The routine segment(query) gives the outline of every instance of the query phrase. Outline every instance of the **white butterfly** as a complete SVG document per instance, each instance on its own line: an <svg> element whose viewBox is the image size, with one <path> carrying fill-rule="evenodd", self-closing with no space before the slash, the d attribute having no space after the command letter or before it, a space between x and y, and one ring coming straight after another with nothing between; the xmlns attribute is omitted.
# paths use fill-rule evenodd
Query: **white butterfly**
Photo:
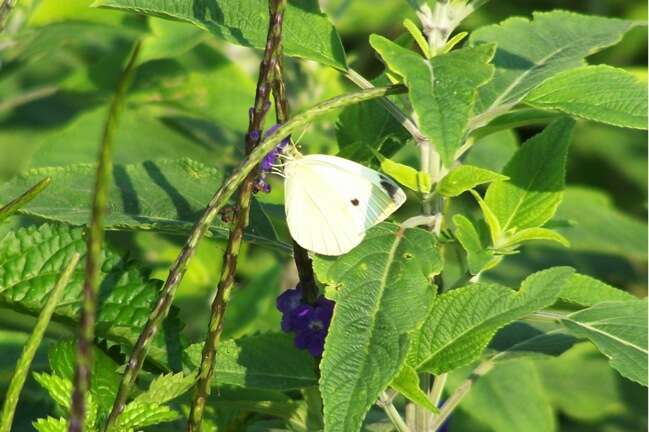
<svg viewBox="0 0 649 432"><path fill-rule="evenodd" d="M406 195L398 185L385 175L359 164L340 157L324 155L298 155L290 159L284 164L285 188L285 208L289 230L294 240L305 249L324 255L336 256L347 253L362 241L368 229L384 220L401 206L406 201Z"/></svg>

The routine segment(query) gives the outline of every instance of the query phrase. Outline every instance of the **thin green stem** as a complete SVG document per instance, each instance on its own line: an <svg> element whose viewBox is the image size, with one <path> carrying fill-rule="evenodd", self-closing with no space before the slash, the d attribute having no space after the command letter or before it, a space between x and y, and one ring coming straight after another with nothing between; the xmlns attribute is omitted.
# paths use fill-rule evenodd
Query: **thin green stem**
<svg viewBox="0 0 649 432"><path fill-rule="evenodd" d="M64 289L67 285L71 275L79 262L80 255L75 253L59 277L50 293L47 301L39 315L34 328L25 345L17 364L6 394L0 424L0 432L10 432L15 412L24 383L37 350L42 340L51 318L64 293Z"/></svg>
<svg viewBox="0 0 649 432"><path fill-rule="evenodd" d="M48 187L51 182L51 177L45 177L21 195L4 206L0 208L0 223L12 215L17 211L26 205L39 195L44 189Z"/></svg>
<svg viewBox="0 0 649 432"><path fill-rule="evenodd" d="M164 284L157 302L148 319L130 355L111 414L114 420L124 408L125 402L146 357L150 343L168 313L177 287L185 274L188 263L195 253L198 243L205 234L215 217L223 208L245 179L267 153L275 147L285 138L314 120L335 110L358 103L391 94L403 93L406 89L402 86L390 86L365 90L336 97L323 102L293 118L279 128L251 152L213 196L197 222L174 263Z"/></svg>
<svg viewBox="0 0 649 432"><path fill-rule="evenodd" d="M87 247L80 328L77 350L69 428L69 432L80 432L84 430L85 407L85 399L89 388L92 363L92 345L95 333L96 307L96 300L99 282L99 269L101 262L101 253L104 235L103 222L108 196L108 189L112 176L112 146L119 118L132 77L140 50L141 44L137 42L132 51L127 65L121 75L104 125L99 154L93 198L90 224L88 230Z"/></svg>
<svg viewBox="0 0 649 432"><path fill-rule="evenodd" d="M476 381L487 373L494 367L494 363L491 361L485 361L475 368L467 380L464 381L447 400L442 407L439 414L434 417L430 425L430 431L437 431L444 423L466 395L467 395Z"/></svg>
<svg viewBox="0 0 649 432"><path fill-rule="evenodd" d="M393 404L390 396L383 392L380 397L378 404L384 411L398 432L411 432L411 430L406 423L396 408Z"/></svg>
<svg viewBox="0 0 649 432"><path fill-rule="evenodd" d="M222 331L224 314L234 285L238 259L244 232L249 222L250 204L257 175L252 171L242 183L237 204L237 214L228 241L224 255L222 273L212 305L207 337L203 348L196 389L187 424L187 432L199 432L202 428L202 422L206 403L211 391L211 381L213 374L216 351ZM264 57L261 63L254 106L251 114L246 143L246 155L250 153L259 144L265 117L270 107L270 93L278 60L278 51L281 51L281 42L283 15L286 5L286 0L269 0L269 23Z"/></svg>

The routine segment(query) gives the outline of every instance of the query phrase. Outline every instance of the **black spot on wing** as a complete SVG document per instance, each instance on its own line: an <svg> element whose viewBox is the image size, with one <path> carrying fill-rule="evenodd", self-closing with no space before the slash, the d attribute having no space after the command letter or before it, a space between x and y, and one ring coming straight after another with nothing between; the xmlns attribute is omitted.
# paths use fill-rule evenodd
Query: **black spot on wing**
<svg viewBox="0 0 649 432"><path fill-rule="evenodd" d="M354 206L358 206L359 204L359 200L357 198L353 198L351 201L351 202Z"/></svg>
<svg viewBox="0 0 649 432"><path fill-rule="evenodd" d="M399 192L399 188L393 183L383 176L381 176L380 184L382 188L383 188L393 201L397 202L396 201L395 197L397 196Z"/></svg>

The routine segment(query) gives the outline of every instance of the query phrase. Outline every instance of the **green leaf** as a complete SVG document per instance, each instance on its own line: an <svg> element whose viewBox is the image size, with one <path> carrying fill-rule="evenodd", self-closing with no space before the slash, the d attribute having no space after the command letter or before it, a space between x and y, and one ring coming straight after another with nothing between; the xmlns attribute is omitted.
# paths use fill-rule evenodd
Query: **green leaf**
<svg viewBox="0 0 649 432"><path fill-rule="evenodd" d="M191 23L231 43L261 49L265 46L269 19L268 4L262 0L222 0L217 3L204 3L168 2L164 0L98 0L93 4L97 6L138 13ZM285 54L317 61L341 70L347 69L344 50L336 29L321 11L316 0L294 0L287 4L284 18L283 43Z"/></svg>
<svg viewBox="0 0 649 432"><path fill-rule="evenodd" d="M383 37L376 35L370 35L370 44L380 55L389 68L403 77L406 85L409 89L409 99L418 118L421 131L431 140L439 152L445 166L450 167L456 156L457 150L464 144L468 121L472 114L478 88L489 80L493 73L493 66L488 64L494 54L494 47L490 45L461 49L427 60L415 53L394 43Z"/></svg>
<svg viewBox="0 0 649 432"><path fill-rule="evenodd" d="M429 59L432 57L428 43L422 32L417 25L413 21L409 19L404 19L403 24L406 29L411 35L426 58Z"/></svg>
<svg viewBox="0 0 649 432"><path fill-rule="evenodd" d="M109 190L108 203L109 208L104 220L105 228L111 230L141 230L183 234L189 233L200 213L223 181L222 172L188 159L182 159L113 166L113 182ZM6 197L15 195L15 190L21 190L36 179L48 175L52 177L52 185L31 203L20 210L20 213L48 220L77 225L86 225L90 219L90 206L95 174L95 164L80 164L66 167L33 169L0 186L0 201L4 201ZM290 247L280 240L262 206L255 200L252 205L252 220L246 236L250 240L285 249ZM211 235L220 238L226 238L230 228L218 219L211 226Z"/></svg>
<svg viewBox="0 0 649 432"><path fill-rule="evenodd" d="M159 375L153 380L146 391L137 396L133 402L144 405L149 404L154 404L161 405L178 397L188 391L192 386L196 379L194 375L186 375L181 372Z"/></svg>
<svg viewBox="0 0 649 432"><path fill-rule="evenodd" d="M470 190L470 192L474 197L478 203L484 217L484 219L489 229L489 230L493 245L499 243L503 233L503 231L499 221L496 215L489 205L483 199L475 190Z"/></svg>
<svg viewBox="0 0 649 432"><path fill-rule="evenodd" d="M504 168L503 174L509 177L509 181L492 183L486 193L485 202L494 212L504 232L512 228L521 229L539 227L552 218L562 198L565 180L565 168L567 153L574 121L569 119L562 119L554 122L538 134L526 141Z"/></svg>
<svg viewBox="0 0 649 432"><path fill-rule="evenodd" d="M34 378L48 393L53 400L66 412L70 411L73 386L70 380L55 375L33 372ZM98 414L98 408L92 395L87 393L86 401L85 426L90 429L94 429Z"/></svg>
<svg viewBox="0 0 649 432"><path fill-rule="evenodd" d="M519 148L519 143L517 135L511 130L508 129L496 132L480 138L471 146L464 161L465 164L472 165L498 172L502 171L505 165L511 158Z"/></svg>
<svg viewBox="0 0 649 432"><path fill-rule="evenodd" d="M496 258L488 248L487 243L475 225L467 218L460 214L453 216L453 222L456 228L455 235L467 254L467 263L471 274L478 274L499 262L500 258Z"/></svg>
<svg viewBox="0 0 649 432"><path fill-rule="evenodd" d="M85 229L59 225L44 224L39 227L33 226L10 232L0 242L0 301L13 308L36 316L42 308L55 282L72 255L77 252L84 256L86 251ZM161 281L149 279L144 271L126 262L113 252L107 249L101 262L99 306L96 331L99 338L132 347L157 300ZM70 279L64 296L52 319L72 326L76 325L81 307L81 296L84 273L83 266L79 266ZM158 333L151 347L150 356L161 364L168 364L173 360L181 342L179 334L180 323L172 313Z"/></svg>
<svg viewBox="0 0 649 432"><path fill-rule="evenodd" d="M68 424L66 418L60 418L56 419L51 417L37 419L33 424L34 427L37 432L66 432L68 429Z"/></svg>
<svg viewBox="0 0 649 432"><path fill-rule="evenodd" d="M647 129L648 94L646 84L624 70L605 65L586 66L565 71L549 78L527 95L524 102L536 108L562 111L571 115L616 126L640 129Z"/></svg>
<svg viewBox="0 0 649 432"><path fill-rule="evenodd" d="M340 149L339 156L360 162L368 163L374 160L372 149L378 151L386 157L390 157L403 147L412 138L406 130L385 108L379 101L367 101L361 103L348 106L341 111L336 123L336 136L338 145ZM390 84L389 80L382 74L378 79L372 80L372 84L376 86ZM390 101L396 101L397 96L389 96Z"/></svg>
<svg viewBox="0 0 649 432"><path fill-rule="evenodd" d="M610 365L626 378L647 386L648 364L648 346L647 342L648 312L646 300L635 300L637 301L605 302L573 313L562 319L562 323L574 334L579 337L585 337L595 344L600 351L610 359Z"/></svg>
<svg viewBox="0 0 649 432"><path fill-rule="evenodd" d="M325 431L359 429L365 415L378 396L401 370L408 348L408 335L425 317L436 291L431 280L443 267L434 236L429 232L419 229L402 230L393 224L383 223L369 231L363 243L349 253L334 260L325 274L319 273L317 277L335 292L336 307L330 326L320 367L321 371L320 387L324 405Z"/></svg>
<svg viewBox="0 0 649 432"><path fill-rule="evenodd" d="M555 357L560 355L569 349L576 343L577 339L569 334L565 329L561 328L549 330L535 327L526 323L520 322L514 322L499 331L489 345L488 351L493 353L489 360L498 362L519 359L522 357L530 357L542 359L546 359L551 356Z"/></svg>
<svg viewBox="0 0 649 432"><path fill-rule="evenodd" d="M552 432L556 430L556 423L550 403L544 391L538 372L530 361L517 361L498 364L493 370L476 382L460 406L462 410L489 426L491 430L501 432Z"/></svg>
<svg viewBox="0 0 649 432"><path fill-rule="evenodd" d="M97 403L98 407L102 413L108 413L111 408L118 390L121 378L121 374L117 373L118 364L101 350L93 348L93 355L94 361L92 371L91 392ZM53 373L72 382L73 382L76 351L76 340L71 339L60 341L49 350L48 355L49 364Z"/></svg>
<svg viewBox="0 0 649 432"><path fill-rule="evenodd" d="M173 421L180 417L177 412L168 407L152 403L142 403L134 401L128 404L118 418L114 427L110 429L115 432L119 431L128 430L155 425L161 423Z"/></svg>
<svg viewBox="0 0 649 432"><path fill-rule="evenodd" d="M391 383L390 386L402 394L406 398L431 412L438 413L439 409L433 404L427 395L423 391L420 386L420 380L416 370L407 364L405 364L401 370Z"/></svg>
<svg viewBox="0 0 649 432"><path fill-rule="evenodd" d="M438 297L434 303L431 311L419 330L412 344L408 360L419 371L425 370L437 374L453 370L477 360L498 329L528 314L552 305L557 299L564 283L572 273L572 269L565 267L557 267L533 274L524 280L518 292L500 285L477 283L450 291Z"/></svg>
<svg viewBox="0 0 649 432"><path fill-rule="evenodd" d="M563 236L556 231L545 228L540 228L526 228L516 232L512 235L508 237L503 247L505 248L512 247L517 247L522 243L534 240L543 240L556 242L565 247L569 247L570 245L569 241Z"/></svg>
<svg viewBox="0 0 649 432"><path fill-rule="evenodd" d="M437 190L439 193L447 197L455 197L479 185L493 182L507 180L508 177L486 169L468 165L461 165L449 171L438 185Z"/></svg>
<svg viewBox="0 0 649 432"><path fill-rule="evenodd" d="M532 21L519 17L510 18L498 24L482 27L472 33L469 43L475 45L495 43L498 47L493 62L496 67L494 78L486 85L481 88L475 110L479 115L476 123L481 123L508 109L523 99L528 92L550 77L562 71L578 67L584 65L584 58L604 48L618 43L626 32L640 23L620 19L581 15L567 11L535 12Z"/></svg>
<svg viewBox="0 0 649 432"><path fill-rule="evenodd" d="M556 219L571 221L570 227L555 228L571 242L571 249L582 251L610 254L615 254L641 260L647 258L647 244L645 240L648 235L646 222L631 217L616 209L608 196L596 190L576 187L570 187L566 189L564 199L556 212Z"/></svg>
<svg viewBox="0 0 649 432"><path fill-rule="evenodd" d="M609 367L605 358L591 344L583 343L576 346L557 358L534 362L541 376L545 391L555 409L571 418L589 422L595 422L603 420L607 417L618 416L625 411L629 410L629 403L625 399L624 390L619 375Z"/></svg>
<svg viewBox="0 0 649 432"><path fill-rule="evenodd" d="M282 333L269 333L243 337L239 339L224 340L219 345L216 355L213 381L215 385L229 385L252 388L275 390L285 390L296 389L316 385L317 381L313 361L307 352L298 350L294 345L292 336ZM196 370L200 364L202 348L202 344L193 344L185 350L185 355L191 370Z"/></svg>
<svg viewBox="0 0 649 432"><path fill-rule="evenodd" d="M267 270L254 275L248 283L240 288L236 294L230 300L224 319L222 338L237 338L255 331L264 330L277 330L281 319L279 312L276 308L275 301L280 289L284 267L278 263Z"/></svg>
<svg viewBox="0 0 649 432"><path fill-rule="evenodd" d="M148 61L178 56L188 51L201 42L206 39L207 34L194 26L189 26L183 23L150 17L148 21L148 25L152 34L143 39L142 48L138 58L138 63L142 64Z"/></svg>
<svg viewBox="0 0 649 432"><path fill-rule="evenodd" d="M616 288L589 276L581 274L575 274L570 277L565 285L564 285L560 295L561 300L588 307L607 301L632 301L638 298L625 291Z"/></svg>

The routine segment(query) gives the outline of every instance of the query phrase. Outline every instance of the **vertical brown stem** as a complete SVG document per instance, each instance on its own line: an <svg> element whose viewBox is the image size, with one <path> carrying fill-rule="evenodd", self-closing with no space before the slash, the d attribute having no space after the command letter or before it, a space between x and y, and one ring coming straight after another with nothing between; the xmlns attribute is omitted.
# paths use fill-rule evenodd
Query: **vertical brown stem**
<svg viewBox="0 0 649 432"><path fill-rule="evenodd" d="M216 295L212 305L208 334L202 352L201 364L199 369L197 386L188 421L187 430L191 432L200 431L206 402L210 394L216 349L219 341L223 326L223 318L234 284L239 253L244 231L248 225L250 204L257 173L254 171L247 175L240 189L237 205L237 214L228 241L225 253L222 274L216 290ZM246 154L248 155L256 148L260 141L264 119L270 107L270 91L278 59L277 51L281 46L283 15L287 0L269 0L269 25L264 57L261 63L254 106L251 112L246 144Z"/></svg>

